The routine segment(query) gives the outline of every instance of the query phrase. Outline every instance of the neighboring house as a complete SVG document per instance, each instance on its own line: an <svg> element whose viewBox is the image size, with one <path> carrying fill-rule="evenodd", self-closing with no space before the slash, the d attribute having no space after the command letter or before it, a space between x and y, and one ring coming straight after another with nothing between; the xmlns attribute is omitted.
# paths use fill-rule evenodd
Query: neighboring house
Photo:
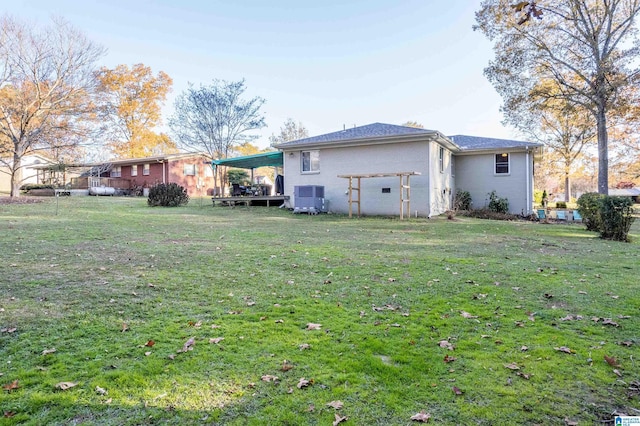
<svg viewBox="0 0 640 426"><path fill-rule="evenodd" d="M608 195L613 196L620 196L629 197L636 203L640 201L640 187L634 187L632 188L609 188Z"/></svg>
<svg viewBox="0 0 640 426"><path fill-rule="evenodd" d="M48 165L52 165L56 163L47 157L40 154L33 154L22 157L21 163L22 173L22 178L20 182L20 186L27 184L34 184L38 183L38 170L37 166ZM9 193L11 190L11 167L12 161L4 159L0 163L0 192L4 192Z"/></svg>
<svg viewBox="0 0 640 426"><path fill-rule="evenodd" d="M499 139L462 136L447 137L437 131L379 123L375 123L327 134L284 143L274 146L284 153L285 194L291 195L291 207L295 207L295 187L306 185L324 186L324 194L330 212L345 213L349 211L349 179L340 176L368 176L360 179L360 207L363 215L398 215L402 199L410 199L410 215L428 217L441 214L452 208L456 189L471 192L474 209L488 205L488 194L495 190L497 195L508 199L511 213L528 214L533 211L533 182L534 156L541 152L542 144ZM410 194L403 194L400 181L402 173L410 174ZM383 177L369 177L376 174Z"/></svg>
<svg viewBox="0 0 640 426"><path fill-rule="evenodd" d="M214 186L214 179L211 164L211 159L208 155L199 153L181 153L142 158L115 160L99 165L94 165L93 170L98 169L99 178L108 178L109 185L124 190L136 188L149 188L160 183L176 183L186 188L189 195L212 195ZM80 179L73 185L78 188L91 186L92 179L88 176Z"/></svg>

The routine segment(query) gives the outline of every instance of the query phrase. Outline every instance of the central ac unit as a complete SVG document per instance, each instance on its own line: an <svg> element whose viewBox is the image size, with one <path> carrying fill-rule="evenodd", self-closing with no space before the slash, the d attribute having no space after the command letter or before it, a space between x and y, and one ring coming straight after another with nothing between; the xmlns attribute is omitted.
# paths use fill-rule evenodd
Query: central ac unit
<svg viewBox="0 0 640 426"><path fill-rule="evenodd" d="M293 212L296 213L302 213L317 214L322 212L326 212L324 193L324 186L309 185L305 186L294 186L294 202L295 206Z"/></svg>

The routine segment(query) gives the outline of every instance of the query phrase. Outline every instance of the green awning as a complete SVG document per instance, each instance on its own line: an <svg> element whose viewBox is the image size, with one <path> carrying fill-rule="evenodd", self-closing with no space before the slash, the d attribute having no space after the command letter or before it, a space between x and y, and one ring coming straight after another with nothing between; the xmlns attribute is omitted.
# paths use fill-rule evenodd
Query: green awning
<svg viewBox="0 0 640 426"><path fill-rule="evenodd" d="M216 160L212 161L213 165L225 166L238 168L253 169L261 167L266 167L270 166L274 167L283 165L283 153L280 151L271 151L263 153L245 156Z"/></svg>

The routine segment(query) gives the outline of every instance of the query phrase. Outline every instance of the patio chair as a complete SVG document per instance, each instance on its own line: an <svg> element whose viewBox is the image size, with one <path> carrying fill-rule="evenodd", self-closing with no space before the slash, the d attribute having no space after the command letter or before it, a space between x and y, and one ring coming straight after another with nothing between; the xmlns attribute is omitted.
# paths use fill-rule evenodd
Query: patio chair
<svg viewBox="0 0 640 426"><path fill-rule="evenodd" d="M578 221L582 222L582 217L579 212L578 210L573 210L573 219L574 221Z"/></svg>
<svg viewBox="0 0 640 426"><path fill-rule="evenodd" d="M244 194L244 187L242 187L238 184L237 183L233 183L232 186L232 191L231 196L243 196Z"/></svg>
<svg viewBox="0 0 640 426"><path fill-rule="evenodd" d="M538 209L537 211L537 215L539 220L543 220L546 219L546 213L544 209Z"/></svg>
<svg viewBox="0 0 640 426"><path fill-rule="evenodd" d="M562 210L558 210L556 213L556 219L560 221L566 221L567 219L566 212Z"/></svg>

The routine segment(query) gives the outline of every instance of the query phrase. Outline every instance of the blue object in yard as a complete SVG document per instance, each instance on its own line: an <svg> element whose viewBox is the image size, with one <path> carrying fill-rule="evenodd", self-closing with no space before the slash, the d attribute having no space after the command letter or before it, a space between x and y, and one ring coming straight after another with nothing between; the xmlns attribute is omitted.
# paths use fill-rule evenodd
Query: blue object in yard
<svg viewBox="0 0 640 426"><path fill-rule="evenodd" d="M582 216L580 214L578 210L573 210L573 220L576 221L582 221Z"/></svg>
<svg viewBox="0 0 640 426"><path fill-rule="evenodd" d="M558 210L556 213L556 216L557 220L562 220L567 221L566 212L562 210Z"/></svg>
<svg viewBox="0 0 640 426"><path fill-rule="evenodd" d="M538 219L541 220L546 219L546 214L544 209L538 209L537 211Z"/></svg>

